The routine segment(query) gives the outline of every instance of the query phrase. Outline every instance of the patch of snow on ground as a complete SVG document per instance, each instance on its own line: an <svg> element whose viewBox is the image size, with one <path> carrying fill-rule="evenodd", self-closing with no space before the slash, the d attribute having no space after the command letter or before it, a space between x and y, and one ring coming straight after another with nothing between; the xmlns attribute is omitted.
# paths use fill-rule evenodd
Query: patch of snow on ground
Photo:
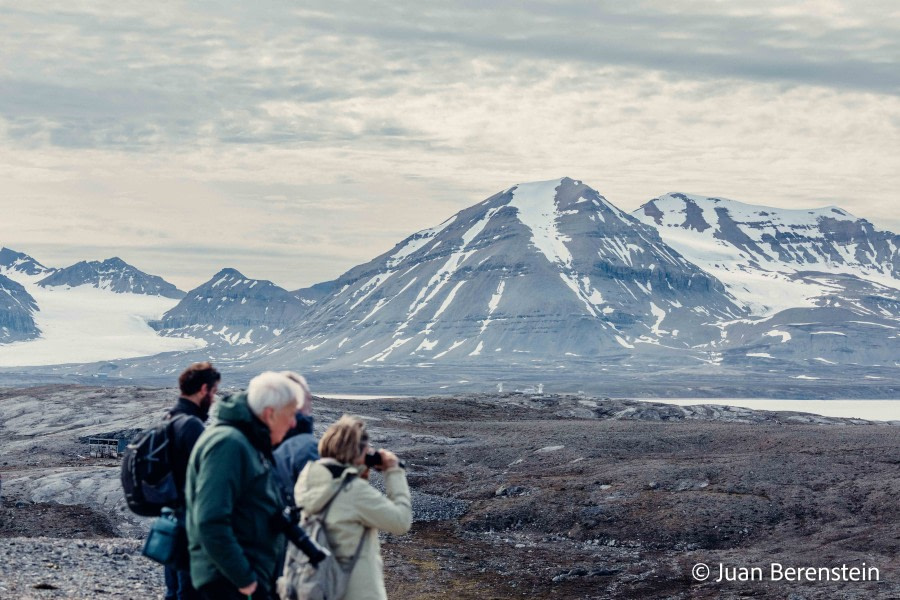
<svg viewBox="0 0 900 600"><path fill-rule="evenodd" d="M437 345L439 340L431 341L425 338L416 349L415 352L417 352L420 350L430 351Z"/></svg>
<svg viewBox="0 0 900 600"><path fill-rule="evenodd" d="M651 312L656 319L656 321L651 328L652 333L658 336L666 332L659 329L660 325L666 316L667 314L664 310L657 306L655 303L651 302L650 305Z"/></svg>
<svg viewBox="0 0 900 600"><path fill-rule="evenodd" d="M486 329L492 320L491 317L494 312L499 305L500 300L502 297L505 286L505 280L501 280L497 289L492 296L489 302L488 308L489 310L487 318L482 321L482 325L479 334L483 334Z"/></svg>
<svg viewBox="0 0 900 600"><path fill-rule="evenodd" d="M626 348L632 349L635 347L624 340L624 339L617 335L613 337L615 338L615 340L622 346Z"/></svg>
<svg viewBox="0 0 900 600"><path fill-rule="evenodd" d="M457 292L467 281L464 280L457 283L451 290L441 305L432 318L430 323L426 327L426 333L430 332L431 328L436 322L440 316L450 305L453 301Z"/></svg>
<svg viewBox="0 0 900 600"><path fill-rule="evenodd" d="M771 330L764 335L774 337L781 337L781 343L786 343L792 339L791 333L779 330Z"/></svg>
<svg viewBox="0 0 900 600"><path fill-rule="evenodd" d="M463 340L459 341L456 341L446 350L438 354L433 357L435 359L441 358L456 348L462 345L467 340Z"/></svg>
<svg viewBox="0 0 900 600"><path fill-rule="evenodd" d="M821 357L817 357L812 360L814 360L819 361L826 364L832 365L836 365L837 363L826 359Z"/></svg>

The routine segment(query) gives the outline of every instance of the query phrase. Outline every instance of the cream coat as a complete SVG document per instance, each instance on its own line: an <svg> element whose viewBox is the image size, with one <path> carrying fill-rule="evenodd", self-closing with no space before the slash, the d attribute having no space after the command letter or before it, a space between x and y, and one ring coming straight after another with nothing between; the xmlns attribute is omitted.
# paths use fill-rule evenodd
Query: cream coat
<svg viewBox="0 0 900 600"><path fill-rule="evenodd" d="M384 472L386 495L373 488L366 479L354 477L335 499L327 515L326 528L336 556L340 559L351 559L367 526L369 530L358 561L351 575L345 600L386 600L387 596L384 583L382 558L380 553L379 530L395 534L404 534L410 529L412 520L411 498L404 470L397 466ZM325 464L339 464L331 458L308 463L299 476L294 491L297 503L307 515L320 512L348 474L360 474L357 467L347 466L340 478L334 478Z"/></svg>

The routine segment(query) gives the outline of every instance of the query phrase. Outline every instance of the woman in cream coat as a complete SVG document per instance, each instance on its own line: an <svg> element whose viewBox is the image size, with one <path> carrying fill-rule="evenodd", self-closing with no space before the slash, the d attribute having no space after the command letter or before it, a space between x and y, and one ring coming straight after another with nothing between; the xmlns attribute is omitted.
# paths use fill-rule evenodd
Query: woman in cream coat
<svg viewBox="0 0 900 600"><path fill-rule="evenodd" d="M326 431L319 443L320 460L308 463L299 476L295 486L295 499L305 514L319 513L339 490L326 516L325 526L335 556L347 565L352 558L365 534L359 557L350 577L345 600L387 600L378 534L380 530L395 534L404 534L410 529L412 520L411 498L405 474L395 454L382 448L376 453L381 455L381 465L376 467L384 476L386 495L369 485L365 457L371 451L364 422L358 418L344 415ZM350 481L341 489L344 480L349 477Z"/></svg>

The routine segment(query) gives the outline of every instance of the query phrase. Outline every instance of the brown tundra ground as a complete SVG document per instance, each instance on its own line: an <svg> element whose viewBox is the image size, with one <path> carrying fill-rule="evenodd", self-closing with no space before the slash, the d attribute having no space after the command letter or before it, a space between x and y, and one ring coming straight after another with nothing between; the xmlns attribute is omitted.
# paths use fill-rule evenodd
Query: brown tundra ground
<svg viewBox="0 0 900 600"><path fill-rule="evenodd" d="M707 406L677 407L636 401L548 395L498 394L360 401L316 399L317 434L344 411L366 417L376 444L397 451L406 462L417 518L409 535L385 537L383 549L387 587L393 599L622 598L900 598L898 499L900 495L900 427L888 424ZM3 475L3 506L0 513L0 598L163 597L161 570L138 554L145 524L123 509L116 460L91 458L81 439L93 435L129 432L148 426L175 397L173 389L52 387L0 391L0 471ZM788 567L876 567L878 581L770 581L773 562ZM699 562L712 569L708 581L696 581L691 572ZM747 580L717 582L720 564Z"/></svg>

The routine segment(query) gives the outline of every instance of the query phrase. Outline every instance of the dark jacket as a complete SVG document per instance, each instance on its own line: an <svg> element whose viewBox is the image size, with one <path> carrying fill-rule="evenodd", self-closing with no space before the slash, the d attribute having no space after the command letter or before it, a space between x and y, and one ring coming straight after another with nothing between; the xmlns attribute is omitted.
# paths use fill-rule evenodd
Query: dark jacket
<svg viewBox="0 0 900 600"><path fill-rule="evenodd" d="M313 434L313 418L299 413L296 416L297 426L288 432L284 440L273 453L279 482L285 498L285 503L290 506L294 506L294 487L300 473L308 462L319 460L318 443Z"/></svg>
<svg viewBox="0 0 900 600"><path fill-rule="evenodd" d="M218 421L204 432L195 446L188 465L186 491L187 506L186 521L190 552L191 579L196 588L225 578L236 588L244 587L256 580L261 588L271 591L282 564L285 541L276 524L276 517L284 507L274 470L269 429L250 412L245 392L222 399L218 405Z"/></svg>
<svg viewBox="0 0 900 600"><path fill-rule="evenodd" d="M204 424L208 417L207 412L203 411L198 405L185 398L181 397L169 413L170 418L174 419L173 426L174 440L173 473L177 488L181 505L184 506L184 492L186 480L186 472L190 456L194 446L205 429ZM180 415L186 415L181 418L174 418Z"/></svg>

